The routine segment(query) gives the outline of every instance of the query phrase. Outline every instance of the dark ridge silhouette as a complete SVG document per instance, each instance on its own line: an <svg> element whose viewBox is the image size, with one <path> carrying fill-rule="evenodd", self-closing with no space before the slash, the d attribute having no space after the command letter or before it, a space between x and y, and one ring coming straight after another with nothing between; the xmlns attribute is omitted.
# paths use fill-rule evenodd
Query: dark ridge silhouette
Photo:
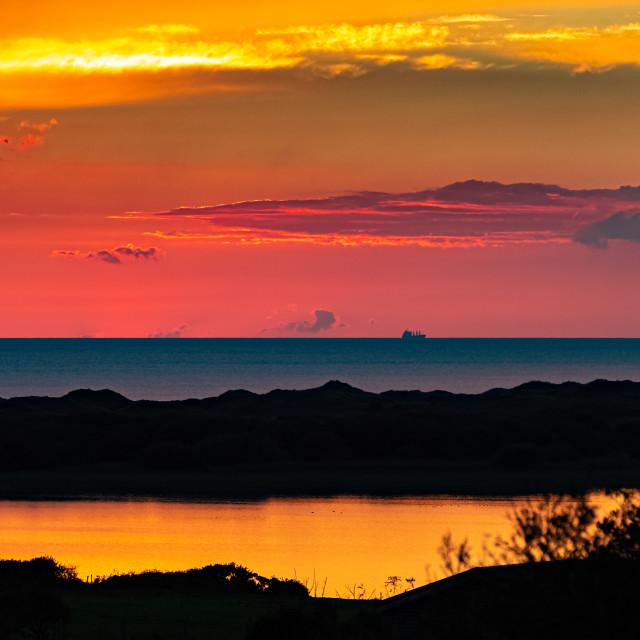
<svg viewBox="0 0 640 640"><path fill-rule="evenodd" d="M583 638L598 640L605 638L629 639L637 637L637 616L635 603L640 595L640 562L615 560L572 560L557 562L531 563L476 568L384 600L375 606L391 630L404 639L443 638L454 640L472 638L491 638L497 640L525 640Z"/></svg>
<svg viewBox="0 0 640 640"><path fill-rule="evenodd" d="M205 400L214 401L214 400L221 401L235 402L240 401L249 401L259 396L256 393L242 389L237 390L230 390L223 393L216 398L209 398Z"/></svg>
<svg viewBox="0 0 640 640"><path fill-rule="evenodd" d="M329 391L349 393L367 393L350 385L337 380L330 380L318 389L325 391Z"/></svg>
<svg viewBox="0 0 640 640"><path fill-rule="evenodd" d="M439 464L462 463L497 470L533 470L556 464L558 474L570 477L569 465L582 460L592 472L618 458L639 477L624 480L628 487L640 483L640 382L596 380L587 384L571 382L557 384L535 381L510 389L494 389L477 395L444 392L394 391L370 393L335 380L313 390L274 390L263 395L237 389L215 397L177 401L132 401L113 391L80 389L59 397L17 397L0 401L0 473L19 470L91 468L102 464L124 464L134 472L177 470L199 472L232 465L287 464L299 470L321 462L361 463L408 460ZM604 485L616 484L611 475Z"/></svg>
<svg viewBox="0 0 640 640"><path fill-rule="evenodd" d="M85 405L89 407L100 407L106 409L118 409L129 405L132 401L128 399L124 396L118 393L108 389L97 390L85 389L78 389L68 393L63 397L73 401L79 404Z"/></svg>

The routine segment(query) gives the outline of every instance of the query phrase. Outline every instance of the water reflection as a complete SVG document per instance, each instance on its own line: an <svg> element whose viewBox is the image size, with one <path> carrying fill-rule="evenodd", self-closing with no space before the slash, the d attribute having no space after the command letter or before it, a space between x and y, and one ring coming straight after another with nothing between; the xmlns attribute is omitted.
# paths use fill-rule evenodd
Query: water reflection
<svg viewBox="0 0 640 640"><path fill-rule="evenodd" d="M322 584L327 577L326 596L335 596L336 590L346 596L346 585L363 584L369 589L382 590L386 577L393 575L416 578L415 587L425 583L427 565L437 572L439 561L436 552L443 534L450 530L457 540L467 536L475 549L479 549L486 533L510 533L507 510L524 504L524 498L483 499L458 496L378 499L343 497L324 499L282 498L256 502L87 501L0 501L0 554L2 558L26 559L49 554L64 564L75 565L81 577L150 569L181 570L216 563L237 562L263 575L313 580L313 575Z"/></svg>

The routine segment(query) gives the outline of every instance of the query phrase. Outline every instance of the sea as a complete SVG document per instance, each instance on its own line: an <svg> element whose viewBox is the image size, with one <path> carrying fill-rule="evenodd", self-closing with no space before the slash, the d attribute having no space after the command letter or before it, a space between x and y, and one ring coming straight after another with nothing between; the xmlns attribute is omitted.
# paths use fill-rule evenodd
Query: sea
<svg viewBox="0 0 640 640"><path fill-rule="evenodd" d="M436 495L374 498L370 496L294 497L278 496L263 500L189 500L139 496L129 499L100 496L70 500L0 500L0 558L26 559L49 554L64 564L76 566L83 580L113 573L151 569L182 570L217 562L236 562L262 574L302 580L316 596L366 597L387 595L388 575L415 580L415 587L440 577L438 548L448 531L457 542L467 538L477 551L489 534L510 534L509 511L529 504L530 498L514 496L492 497ZM530 380L587 382L598 378L640 380L640 339L303 339L176 339L0 339L0 397L37 395L59 396L77 388L112 389L130 398L167 400L211 397L239 387L263 394L273 389L310 389L336 379L372 392L413 389L476 393L497 387L513 387Z"/></svg>
<svg viewBox="0 0 640 640"><path fill-rule="evenodd" d="M236 388L262 393L277 389L306 389L320 386L330 380L339 380L366 391L379 392L390 390L443 390L455 393L480 393L496 387L509 388L534 380L561 383L566 381L587 382L597 379L640 381L640 339L490 338L432 338L409 340L389 338L228 338L108 339L101 338L53 339L0 339L0 397L31 396L61 396L77 388L110 389L132 399L172 400L211 397Z"/></svg>

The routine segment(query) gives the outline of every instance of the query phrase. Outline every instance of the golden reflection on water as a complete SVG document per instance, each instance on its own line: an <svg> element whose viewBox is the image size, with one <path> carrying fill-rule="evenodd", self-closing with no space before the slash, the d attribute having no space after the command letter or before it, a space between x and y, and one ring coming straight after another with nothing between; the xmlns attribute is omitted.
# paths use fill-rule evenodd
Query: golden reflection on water
<svg viewBox="0 0 640 640"><path fill-rule="evenodd" d="M415 577L417 587L427 581L426 566L438 576L440 562L436 552L443 534L451 530L455 541L468 537L473 549L479 551L485 534L499 533L506 535L512 530L506 514L511 509L525 504L526 498L481 499L456 496L378 499L344 497L323 499L303 498L283 498L254 502L89 501L0 501L0 558L24 559L50 554L63 564L76 566L81 577L151 569L180 570L217 563L237 562L262 575L301 579L311 586L314 574L321 587L327 577L325 596L347 595L346 585L362 584L369 590L383 591L387 576Z"/></svg>

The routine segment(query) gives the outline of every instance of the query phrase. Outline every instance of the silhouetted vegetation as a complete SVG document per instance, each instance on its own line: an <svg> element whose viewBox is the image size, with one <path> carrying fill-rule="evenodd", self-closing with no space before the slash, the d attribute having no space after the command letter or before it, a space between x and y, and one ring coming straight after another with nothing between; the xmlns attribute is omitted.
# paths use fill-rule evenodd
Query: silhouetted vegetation
<svg viewBox="0 0 640 640"><path fill-rule="evenodd" d="M28 561L6 560L0 562L0 638L32 638L36 640L56 640L60 638L69 615L69 609L55 589L61 587L81 584L74 568L61 565L50 557L39 557Z"/></svg>
<svg viewBox="0 0 640 640"><path fill-rule="evenodd" d="M65 626L70 621L82 625L77 619L79 608L103 608L103 603L140 602L142 607L148 607L149 602L166 603L177 598L183 602L183 607L191 600L195 603L231 603L234 607L243 602L253 610L259 615L282 604L303 602L309 599L308 589L299 582L289 579L267 578L234 563L210 565L202 568L173 572L150 571L103 577L87 582L80 581L74 568L63 566L48 556L27 561L0 560L0 640L15 640L28 637L37 640L57 640L67 637ZM78 637L97 638L100 620L86 620L87 633ZM135 626L145 628L143 637L153 637L154 619L143 620ZM116 620L118 635L107 633L104 637L130 637L125 633L126 619L123 614L122 620ZM182 632L187 628L189 620L177 618ZM196 620L192 620L192 634L200 623ZM201 637L213 638L215 634L209 634ZM184 637L172 634L168 637Z"/></svg>
<svg viewBox="0 0 640 640"><path fill-rule="evenodd" d="M267 578L234 563L209 565L202 568L171 572L147 571L140 573L119 574L97 579L93 583L103 590L108 589L156 589L204 591L214 594L250 594L265 593L293 597L305 597L309 595L306 587L298 581L289 579Z"/></svg>
<svg viewBox="0 0 640 640"><path fill-rule="evenodd" d="M400 596L380 603L379 609L391 629L406 640L425 639L491 638L495 640L524 640L580 638L637 638L637 620L635 606L640 596L640 493L630 489L610 493L615 508L600 511L584 496L548 496L511 512L513 531L508 537L494 536L489 538L479 558L475 558L467 540L455 544L450 534L445 535L438 551L442 561L441 569L449 577L416 590L407 598Z"/></svg>
<svg viewBox="0 0 640 640"><path fill-rule="evenodd" d="M60 398L27 397L0 400L0 470L34 469L121 460L150 470L208 469L221 465L250 464L279 461L314 461L408 459L486 461L498 469L531 469L550 461L640 453L640 383L598 381L587 384L531 382L510 390L496 389L477 395L396 391L373 394L333 381L320 388L303 391L277 390L261 395L239 390L208 399L165 402L131 401L111 391L76 390Z"/></svg>
<svg viewBox="0 0 640 640"><path fill-rule="evenodd" d="M495 640L554 638L635 638L637 632L635 604L640 596L640 492L626 489L610 493L614 508L598 510L585 496L546 496L510 513L514 529L509 537L493 536L486 545L484 560L476 561L467 542L455 543L449 534L444 537L439 550L448 579L404 594L415 581L390 575L384 586L390 599L379 601L377 612L357 582L347 596L354 607L345 607L347 600L311 599L306 587L297 581L267 578L234 563L213 565L186 571L114 575L87 583L80 581L75 570L46 557L28 561L0 560L0 639L59 640L65 636L65 625L73 623L86 631L69 637L111 638L115 633L89 631L103 625L97 615L121 626L120 637L127 637L127 622L136 611L136 637L212 639L227 622L211 620L205 633L203 625L204 611L233 608L235 619L228 637L261 640L288 638L358 640L491 638ZM178 599L181 603L171 617L172 631L160 632L161 624L143 612L153 610L156 617ZM198 616L183 617L179 610L192 602ZM406 604L385 610L385 604L407 596ZM472 570L479 564L492 565Z"/></svg>
<svg viewBox="0 0 640 640"><path fill-rule="evenodd" d="M81 582L75 568L62 565L51 557L45 556L25 561L17 560L0 560L0 586L13 585L18 584L22 586L52 587L61 584L76 584Z"/></svg>
<svg viewBox="0 0 640 640"><path fill-rule="evenodd" d="M475 557L467 539L455 544L450 533L443 537L438 553L442 561L441 568L446 575L453 575L476 566L481 566L516 563L531 563L573 560L627 560L640 561L640 491L623 489L607 493L616 506L608 512L599 515L598 509L585 495L571 496L545 496L509 513L509 517L513 525L513 532L507 537L496 535L487 539L478 557Z"/></svg>

